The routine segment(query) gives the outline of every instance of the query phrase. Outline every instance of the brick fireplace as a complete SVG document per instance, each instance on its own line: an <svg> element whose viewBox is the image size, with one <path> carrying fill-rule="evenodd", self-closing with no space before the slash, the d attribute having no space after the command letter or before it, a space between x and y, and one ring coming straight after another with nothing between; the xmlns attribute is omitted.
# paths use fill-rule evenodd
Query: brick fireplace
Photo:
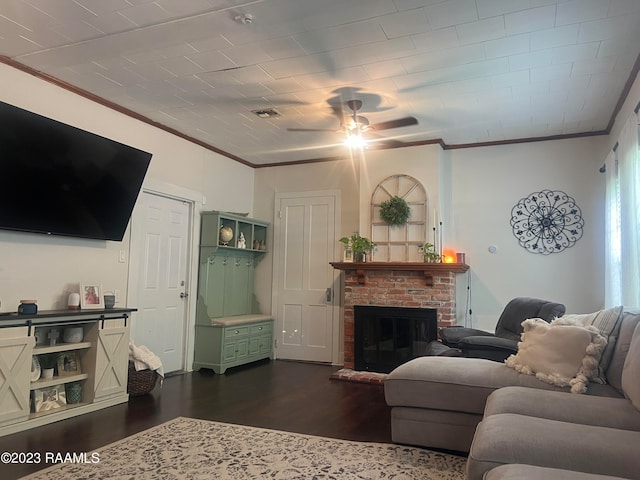
<svg viewBox="0 0 640 480"><path fill-rule="evenodd" d="M344 301L344 369L354 369L354 305L394 306L428 308L437 308L437 323L439 328L456 324L456 275L467 271L469 267L465 264L409 262L377 262L357 263L335 262L331 266L345 272L343 297Z"/></svg>

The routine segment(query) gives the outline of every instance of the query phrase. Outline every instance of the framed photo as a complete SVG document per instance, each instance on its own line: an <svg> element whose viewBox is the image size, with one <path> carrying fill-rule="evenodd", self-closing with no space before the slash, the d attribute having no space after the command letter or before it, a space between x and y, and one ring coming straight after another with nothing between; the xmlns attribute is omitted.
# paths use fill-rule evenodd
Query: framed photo
<svg viewBox="0 0 640 480"><path fill-rule="evenodd" d="M35 413L59 408L66 405L66 395L64 385L55 385L50 387L33 390L33 404Z"/></svg>
<svg viewBox="0 0 640 480"><path fill-rule="evenodd" d="M353 251L350 247L346 247L344 250L343 255L343 262L347 263L348 262L353 262Z"/></svg>
<svg viewBox="0 0 640 480"><path fill-rule="evenodd" d="M59 354L57 362L58 375L62 377L69 376L78 375L82 373L81 368L80 361L75 351L70 351Z"/></svg>
<svg viewBox="0 0 640 480"><path fill-rule="evenodd" d="M97 284L81 284L80 287L81 305L81 309L104 309L104 303L102 286Z"/></svg>

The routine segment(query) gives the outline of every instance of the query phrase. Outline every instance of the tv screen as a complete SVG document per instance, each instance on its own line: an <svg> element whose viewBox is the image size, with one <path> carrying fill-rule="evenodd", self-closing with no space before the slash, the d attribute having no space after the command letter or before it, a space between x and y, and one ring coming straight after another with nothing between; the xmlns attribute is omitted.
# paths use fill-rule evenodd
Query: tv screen
<svg viewBox="0 0 640 480"><path fill-rule="evenodd" d="M97 239L121 241L129 221L152 155L146 152L4 103L0 101L0 229L23 231Z"/></svg>

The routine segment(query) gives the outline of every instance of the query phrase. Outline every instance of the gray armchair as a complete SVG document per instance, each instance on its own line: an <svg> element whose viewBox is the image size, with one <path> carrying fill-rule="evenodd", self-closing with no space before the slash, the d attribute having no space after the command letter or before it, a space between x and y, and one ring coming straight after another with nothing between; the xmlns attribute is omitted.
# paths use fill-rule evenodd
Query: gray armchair
<svg viewBox="0 0 640 480"><path fill-rule="evenodd" d="M498 321L494 334L480 330L458 326L447 327L440 329L440 337L444 345L460 350L462 356L476 358L484 358L500 362L504 361L509 355L516 353L518 349L517 344L520 340L522 329L521 323L528 318L540 318L549 322L565 313L565 306L562 304L534 298L524 297L516 297L507 304Z"/></svg>

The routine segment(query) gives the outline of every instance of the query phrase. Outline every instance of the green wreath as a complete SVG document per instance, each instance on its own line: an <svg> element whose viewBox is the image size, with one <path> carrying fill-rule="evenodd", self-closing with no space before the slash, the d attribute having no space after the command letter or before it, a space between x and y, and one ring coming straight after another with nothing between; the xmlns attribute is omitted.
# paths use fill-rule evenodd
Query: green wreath
<svg viewBox="0 0 640 480"><path fill-rule="evenodd" d="M408 220L411 213L411 209L405 200L397 196L393 196L392 198L383 202L380 207L380 218L387 224L392 226L405 224Z"/></svg>

